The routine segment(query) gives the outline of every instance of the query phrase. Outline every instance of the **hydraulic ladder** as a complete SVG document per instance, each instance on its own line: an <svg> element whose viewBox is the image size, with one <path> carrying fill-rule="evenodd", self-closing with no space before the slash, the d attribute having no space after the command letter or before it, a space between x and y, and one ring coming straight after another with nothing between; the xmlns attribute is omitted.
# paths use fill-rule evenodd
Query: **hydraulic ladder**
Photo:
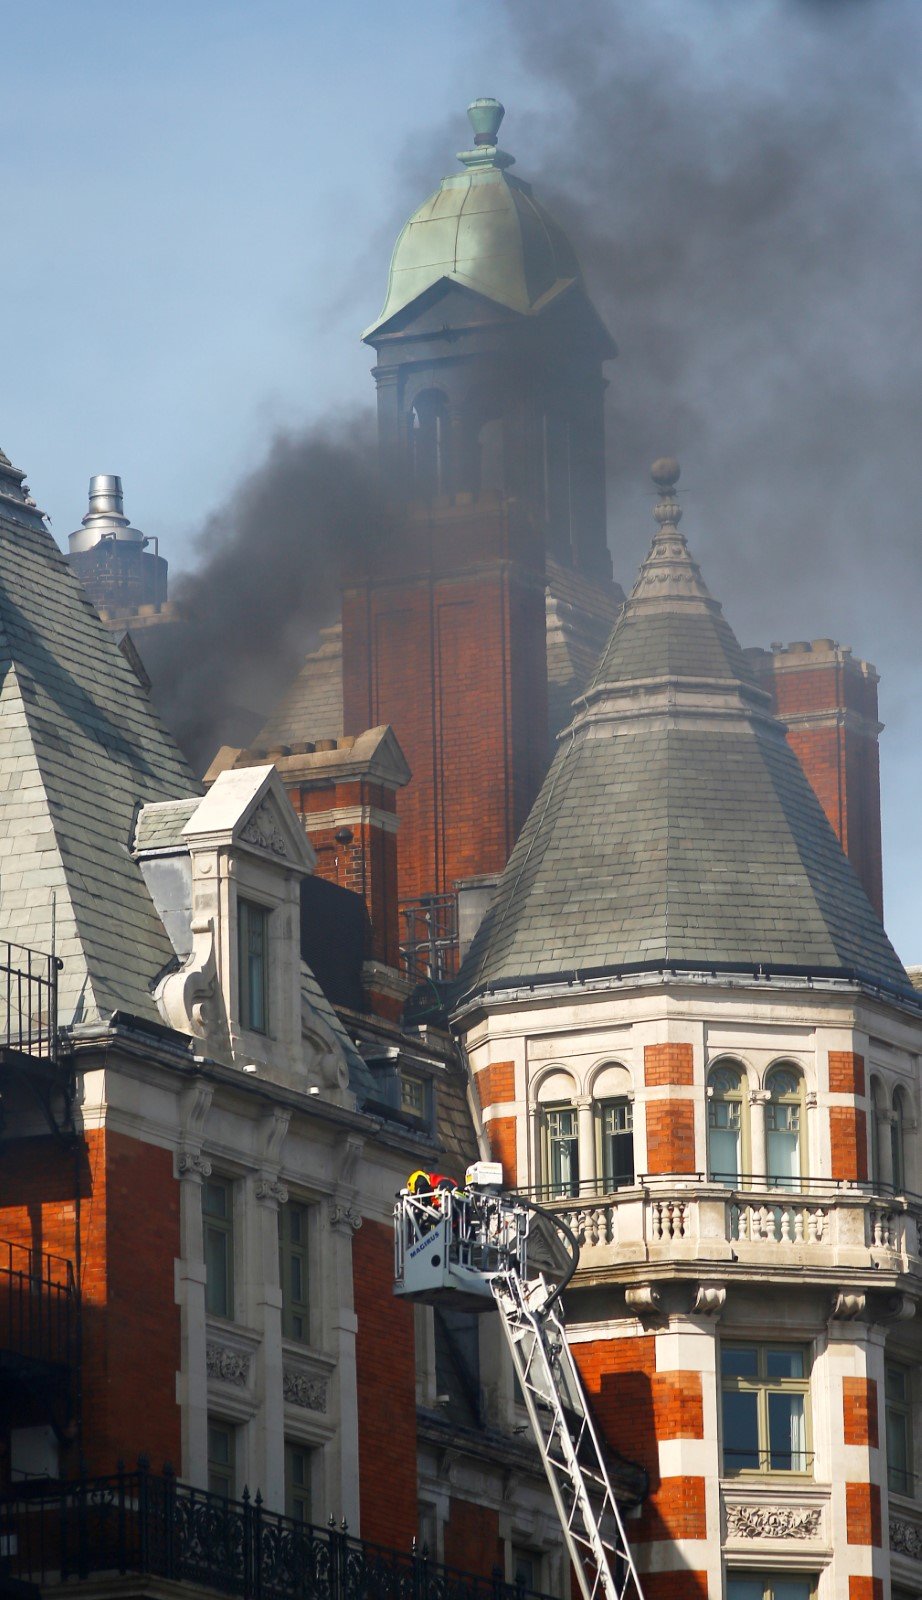
<svg viewBox="0 0 922 1600"><path fill-rule="evenodd" d="M558 1218L512 1195L498 1191L492 1162L469 1169L466 1189L421 1196L401 1192L395 1210L396 1293L427 1303L452 1302L481 1311L493 1301L500 1319L583 1600L644 1600L602 1451L567 1337L560 1307L560 1291L575 1270L578 1245ZM546 1225L552 1224L574 1253L561 1283L553 1289L542 1270L529 1270L529 1237L540 1217L547 1245Z"/></svg>

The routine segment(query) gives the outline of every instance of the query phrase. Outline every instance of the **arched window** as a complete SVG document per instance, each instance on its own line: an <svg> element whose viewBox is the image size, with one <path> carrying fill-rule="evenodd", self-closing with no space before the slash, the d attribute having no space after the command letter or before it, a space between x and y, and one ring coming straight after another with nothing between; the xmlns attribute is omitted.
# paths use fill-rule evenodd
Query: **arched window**
<svg viewBox="0 0 922 1600"><path fill-rule="evenodd" d="M871 1155L871 1180L875 1187L880 1187L882 1180L880 1140L880 1124L884 1108L880 1081L875 1076L870 1083L870 1100L871 1122L870 1133Z"/></svg>
<svg viewBox="0 0 922 1600"><path fill-rule="evenodd" d="M579 1195L579 1161L578 1114L575 1106L549 1106L544 1107L543 1124L546 1181L551 1199Z"/></svg>
<svg viewBox="0 0 922 1600"><path fill-rule="evenodd" d="M906 1142L905 1138L907 1121L906 1098L903 1089L899 1087L894 1091L892 1103L893 1111L891 1125L892 1178L894 1190L899 1193L906 1189Z"/></svg>
<svg viewBox="0 0 922 1600"><path fill-rule="evenodd" d="M708 1175L715 1181L735 1186L748 1167L748 1126L745 1114L745 1076L739 1064L732 1061L721 1061L711 1068L708 1077Z"/></svg>
<svg viewBox="0 0 922 1600"><path fill-rule="evenodd" d="M804 1083L802 1074L794 1067L783 1063L769 1072L766 1082L769 1098L765 1108L766 1122L766 1153L769 1182L774 1186L794 1188L805 1174L804 1113Z"/></svg>
<svg viewBox="0 0 922 1600"><path fill-rule="evenodd" d="M596 1127L597 1172L606 1192L631 1185L635 1182L633 1126L633 1106L630 1093L631 1079L628 1070L618 1063L605 1064L595 1076L592 1087Z"/></svg>
<svg viewBox="0 0 922 1600"><path fill-rule="evenodd" d="M410 416L410 439L411 469L414 492L420 498L430 498L447 492L447 456L448 434L447 400L441 391L433 389L424 391L416 398Z"/></svg>

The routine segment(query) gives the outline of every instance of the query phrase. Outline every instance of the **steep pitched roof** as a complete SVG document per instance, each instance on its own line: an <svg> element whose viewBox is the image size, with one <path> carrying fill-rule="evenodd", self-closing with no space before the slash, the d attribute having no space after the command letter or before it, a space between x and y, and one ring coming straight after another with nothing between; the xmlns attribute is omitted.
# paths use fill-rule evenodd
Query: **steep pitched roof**
<svg viewBox="0 0 922 1600"><path fill-rule="evenodd" d="M762 691L677 529L680 515L672 476L660 479L664 494L655 511L659 528L630 599L612 635L592 684L581 702L500 882L497 895L464 963L458 987L461 994L597 969L680 966L758 967L804 973L855 974L911 996L909 980Z"/></svg>
<svg viewBox="0 0 922 1600"><path fill-rule="evenodd" d="M46 953L54 941L64 964L60 980L60 1022L99 1020L118 1010L160 1021L150 990L159 971L174 955L130 849L136 813L141 803L186 797L198 788L175 744L160 724L128 662L100 620L47 529L18 472L4 456L0 461L0 936Z"/></svg>

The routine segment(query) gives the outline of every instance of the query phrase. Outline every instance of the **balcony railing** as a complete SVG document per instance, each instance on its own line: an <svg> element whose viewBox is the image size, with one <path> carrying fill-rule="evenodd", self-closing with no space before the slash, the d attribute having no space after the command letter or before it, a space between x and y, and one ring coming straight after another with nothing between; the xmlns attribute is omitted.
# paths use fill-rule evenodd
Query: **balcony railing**
<svg viewBox="0 0 922 1600"><path fill-rule="evenodd" d="M38 1363L44 1366L65 1368L74 1365L77 1332L77 1295L72 1264L68 1260L10 1242L0 1241L0 1364Z"/></svg>
<svg viewBox="0 0 922 1600"><path fill-rule="evenodd" d="M718 1263L726 1261L763 1266L811 1263L866 1269L875 1264L900 1272L921 1270L922 1205L905 1197L877 1193L868 1185L817 1179L770 1185L768 1180L747 1180L746 1188L730 1187L704 1177L680 1179L648 1176L615 1191L599 1182L580 1185L578 1193L562 1194L550 1187L526 1192L558 1213L569 1224L581 1245L581 1266L589 1268L662 1260Z"/></svg>
<svg viewBox="0 0 922 1600"><path fill-rule="evenodd" d="M400 933L399 937L401 963L408 977L415 983L428 979L436 983L445 983L455 976L458 966L458 931L457 898L454 894L432 895L399 902Z"/></svg>
<svg viewBox="0 0 922 1600"><path fill-rule="evenodd" d="M429 1561L425 1553L402 1553L350 1536L344 1526L320 1528L267 1511L258 1497L234 1501L181 1484L168 1471L154 1476L142 1463L136 1471L72 1483L27 1497L25 1491L0 1499L0 1551L6 1552L9 1575L41 1586L108 1573L143 1573L202 1586L247 1600L532 1600L531 1592L496 1575L481 1577Z"/></svg>
<svg viewBox="0 0 922 1600"><path fill-rule="evenodd" d="M58 1038L57 994L58 974L63 964L56 956L39 952L0 940L0 1051L9 1051L19 1056L52 1060L56 1058Z"/></svg>

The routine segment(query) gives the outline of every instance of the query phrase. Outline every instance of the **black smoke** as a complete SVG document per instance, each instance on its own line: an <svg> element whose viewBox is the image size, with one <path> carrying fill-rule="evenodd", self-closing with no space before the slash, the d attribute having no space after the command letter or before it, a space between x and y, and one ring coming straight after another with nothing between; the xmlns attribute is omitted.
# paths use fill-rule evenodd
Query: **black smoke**
<svg viewBox="0 0 922 1600"><path fill-rule="evenodd" d="M202 772L221 743L247 744L299 669L306 653L316 642L316 628L336 617L342 583L376 542L386 537L386 518L376 493L372 420L361 413L330 428L277 436L261 466L233 488L224 506L211 515L196 542L196 565L170 582L176 621L137 632L137 644L152 682L153 702L196 770Z"/></svg>
<svg viewBox="0 0 922 1600"><path fill-rule="evenodd" d="M922 326L922 130L917 83L922 11L915 0L768 0L746 6L727 0L588 0L574 13L547 0L506 0L529 72L539 79L552 114L506 121L504 141L578 246L590 291L620 345L608 397L611 540L617 576L628 586L651 529L646 464L665 451L682 459L687 532L732 620L748 642L834 634L868 655L914 654L922 585L915 509L920 489L922 417L919 331Z"/></svg>

